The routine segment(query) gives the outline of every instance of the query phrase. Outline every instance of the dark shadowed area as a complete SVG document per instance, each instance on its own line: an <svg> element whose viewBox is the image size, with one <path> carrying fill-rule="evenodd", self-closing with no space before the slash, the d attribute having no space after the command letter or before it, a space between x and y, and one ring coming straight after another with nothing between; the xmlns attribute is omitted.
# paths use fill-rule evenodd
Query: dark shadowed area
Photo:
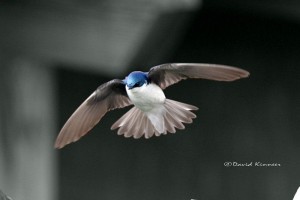
<svg viewBox="0 0 300 200"><path fill-rule="evenodd" d="M300 4L292 1L283 8L280 0L268 9L269 3L249 2L242 5L233 0L223 3L217 0L195 4L195 8L171 7L171 3L164 6L154 4L136 16L131 13L144 4L133 6L134 0L127 0L133 5L102 2L93 9L104 9L128 10L119 15L91 14L87 16L82 8L75 12L67 9L67 18L59 20L61 23L53 33L61 33L41 45L33 44L34 48L27 47L28 35L18 41L1 42L5 48L0 49L1 77L0 86L5 93L0 94L0 189L14 199L26 194L24 199L39 199L25 193L40 182L40 196L46 199L122 199L139 200L168 199L172 200L209 199L277 200L292 199L300 183L300 122L300 56ZM110 130L111 125L125 113L130 107L109 112L93 130L80 140L60 150L53 150L54 141L60 129L68 118L83 101L101 84L115 78L123 79L131 70L147 71L154 65L170 62L211 63L231 65L248 70L251 74L249 78L231 82L217 82L205 80L191 80L183 81L166 89L165 93L167 98L198 106L197 118L183 130L179 130L174 134L146 139L125 138ZM22 85L26 86L26 91L40 91L32 97L21 93L22 100L36 103L18 114L20 109L18 94ZM27 65L40 66L43 62L43 68L36 73L25 70L16 73L19 63L27 70ZM27 176L26 182L32 187L18 185L18 189L10 189L12 184L21 179L23 172ZM25 162L35 163L41 167L29 172L17 169L19 165L31 168L29 164L19 164ZM69 25L78 31L63 32L64 21L70 20L76 25ZM8 85L15 82L15 73L19 75L11 93L7 89ZM44 169L48 171L43 180L51 180L44 184L37 176L45 173ZM27 154L28 158L12 159L13 155L23 155ZM51 36L51 30L44 27L40 31ZM45 19L55 24L51 14L46 14ZM48 83L51 87L39 86L40 81ZM7 174L18 172L11 181ZM22 32L34 30L35 22L30 30L18 28ZM55 10L60 6L66 10L66 3L50 9ZM30 108L36 107L49 109L36 109L32 115ZM44 119L44 113L51 112L51 116ZM13 133L19 142L13 143L15 139L8 133ZM37 32L37 41L44 38ZM46 129L45 134L33 131ZM119 34L109 34L116 29ZM91 30L84 34L83 28ZM44 91L51 91L52 96L48 98L49 93ZM19 125L11 128L10 123ZM71 19L80 18L76 23ZM8 35L3 30L0 35ZM46 121L53 121L50 126ZM12 17L9 21L18 20ZM43 46L50 48L44 51ZM28 48L30 53L23 52ZM28 79L21 78L25 74ZM52 99L49 103L45 99Z"/></svg>

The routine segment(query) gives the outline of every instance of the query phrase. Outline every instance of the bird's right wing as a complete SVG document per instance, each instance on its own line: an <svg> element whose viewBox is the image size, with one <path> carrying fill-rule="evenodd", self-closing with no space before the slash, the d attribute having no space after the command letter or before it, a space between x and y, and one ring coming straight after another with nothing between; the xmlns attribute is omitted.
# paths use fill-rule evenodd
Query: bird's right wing
<svg viewBox="0 0 300 200"><path fill-rule="evenodd" d="M171 63L169 64L164 64L152 67L148 73L148 77L156 84L160 86L163 89L182 80L189 78L197 78L213 80L220 81L233 81L238 79L247 77L249 76L249 72L245 70L239 68L228 66L215 64L195 63Z"/></svg>
<svg viewBox="0 0 300 200"><path fill-rule="evenodd" d="M101 85L83 102L71 116L65 124L61 130L56 140L55 144L55 148L61 148L70 143L78 140L94 127L108 111L118 108L122 108L128 106L132 104L126 93L125 86L122 80L115 79Z"/></svg>

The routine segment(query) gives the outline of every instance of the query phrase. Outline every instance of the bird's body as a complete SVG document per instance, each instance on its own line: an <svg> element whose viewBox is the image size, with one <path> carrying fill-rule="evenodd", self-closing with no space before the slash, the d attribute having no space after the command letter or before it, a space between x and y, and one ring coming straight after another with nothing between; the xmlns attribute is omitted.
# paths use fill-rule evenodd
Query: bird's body
<svg viewBox="0 0 300 200"><path fill-rule="evenodd" d="M162 89L156 84L152 82L148 78L146 73L142 72L138 72L134 71L124 80L129 85L133 85L140 82L139 87L131 87L126 85L126 91L128 96L132 103L135 107L125 115L112 125L112 129L120 128L117 134L124 135L128 137L140 138L144 134L146 138L150 138L154 133L157 137L162 134L167 134L167 132L175 133L175 128L184 128L182 122L192 122L192 120L195 116L194 114L178 104L177 109L178 114L172 110L175 105L169 105L172 104L176 104L175 101L171 101L166 98L164 93ZM197 108L193 106L189 106L189 110L196 110ZM133 120L132 117L138 118ZM177 116L177 119L173 119L176 117ZM177 115L182 115L181 117ZM131 84L129 83L134 82Z"/></svg>
<svg viewBox="0 0 300 200"><path fill-rule="evenodd" d="M144 112L146 112L152 109L157 106L162 105L165 101L166 98L164 93L162 89L154 83L145 84L140 87L137 87L132 89L128 89L127 85L126 87L126 91L127 93L129 98L136 107L140 109Z"/></svg>
<svg viewBox="0 0 300 200"><path fill-rule="evenodd" d="M132 105L133 107L111 126L111 130L119 128L118 134L127 137L139 138L143 136L148 139L154 135L158 136L162 134L175 133L176 129L185 129L184 123L191 123L196 116L192 111L198 109L197 107L187 104L168 99L165 96L163 89L181 80L189 78L201 78L222 81L231 81L249 76L248 72L238 68L221 65L205 64L174 63L172 64L165 64L150 68L150 72L144 72L136 71L132 72L123 80L115 79L99 86L97 90L85 101L79 107L68 120L62 129L55 143L55 148L61 148L70 143L76 141L96 125L104 115L107 112L114 109Z"/></svg>
<svg viewBox="0 0 300 200"><path fill-rule="evenodd" d="M126 87L126 91L128 95L129 98L136 108L143 112L142 113L148 117L148 118L159 132L164 132L163 116L164 114L163 109L166 98L161 88L157 86L157 85L153 83L148 83L150 84L145 83L141 87L137 87L132 89L128 89L128 87Z"/></svg>

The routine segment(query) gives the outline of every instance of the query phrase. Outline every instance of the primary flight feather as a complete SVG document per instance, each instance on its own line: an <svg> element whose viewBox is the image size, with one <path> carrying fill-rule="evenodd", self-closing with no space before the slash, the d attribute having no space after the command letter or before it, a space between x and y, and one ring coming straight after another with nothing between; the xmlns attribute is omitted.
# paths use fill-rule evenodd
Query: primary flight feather
<svg viewBox="0 0 300 200"><path fill-rule="evenodd" d="M192 111L198 109L197 107L187 104L168 99L164 95L163 90L169 86L187 78L197 78L221 81L232 81L249 76L249 72L239 68L222 65L212 64L184 63L173 63L159 65L151 68L149 72L133 71L124 80L114 79L99 86L76 110L67 121L61 130L55 142L55 148L61 148L70 143L78 140L92 129L108 111L118 108L122 108L131 105L135 105L131 109L112 125L111 130L118 128L118 134L127 137L139 138L143 136L148 139L154 135L158 136L162 134L175 133L176 129L185 129L183 123L191 123L196 116Z"/></svg>

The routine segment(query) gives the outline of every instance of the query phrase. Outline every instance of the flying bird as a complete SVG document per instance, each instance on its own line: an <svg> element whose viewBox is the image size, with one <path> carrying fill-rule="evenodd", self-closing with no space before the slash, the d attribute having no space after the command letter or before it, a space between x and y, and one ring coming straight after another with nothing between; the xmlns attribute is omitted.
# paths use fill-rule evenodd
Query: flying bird
<svg viewBox="0 0 300 200"><path fill-rule="evenodd" d="M166 98L163 90L169 86L187 78L202 79L206 79L218 81L232 81L249 76L249 72L239 68L229 66L214 64L186 63L171 63L169 64L164 64L153 67L148 72L134 71L129 74L125 79L114 79L99 86L76 110L67 121L61 130L55 142L55 148L61 148L70 143L78 140L92 129L108 111L132 105L134 106L111 126L111 130L118 129L118 135L123 135L127 137L139 138L143 136L148 139L154 135L159 137L161 134L176 133L176 129L185 129L184 123L191 123L196 116L193 112L199 108L195 106L183 103Z"/></svg>

